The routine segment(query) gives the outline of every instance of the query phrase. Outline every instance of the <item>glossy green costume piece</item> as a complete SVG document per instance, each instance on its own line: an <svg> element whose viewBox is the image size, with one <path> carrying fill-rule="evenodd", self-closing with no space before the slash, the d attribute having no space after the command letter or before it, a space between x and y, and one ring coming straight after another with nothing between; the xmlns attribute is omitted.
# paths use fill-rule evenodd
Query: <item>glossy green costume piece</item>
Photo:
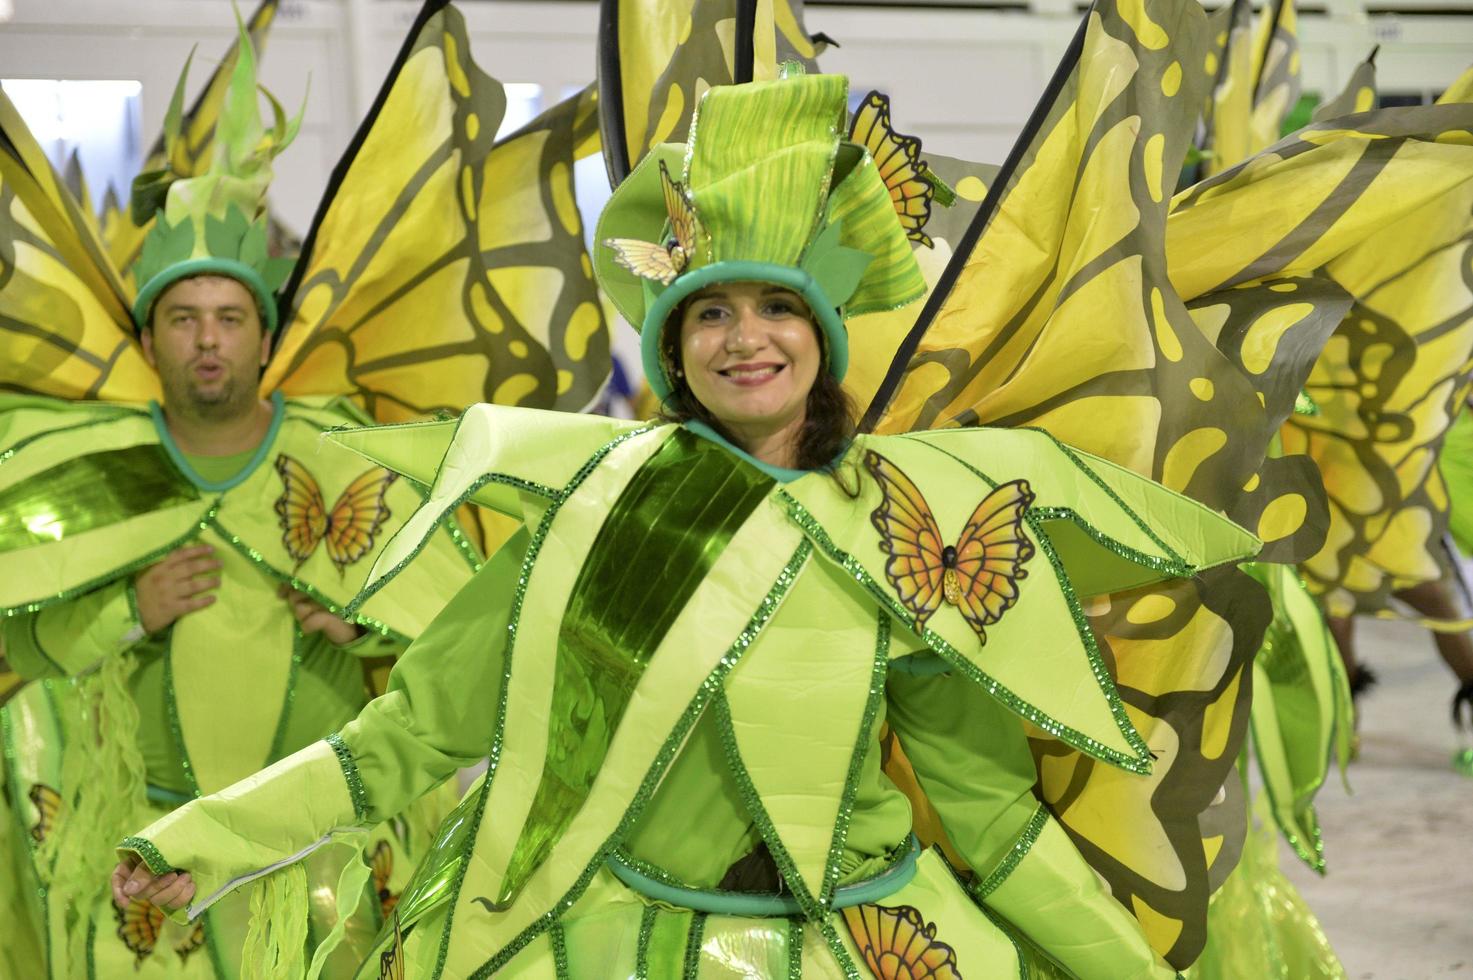
<svg viewBox="0 0 1473 980"><path fill-rule="evenodd" d="M869 916L896 915L950 949L963 975L1020 976L1040 948L1080 976L1173 976L1031 793L1036 774L1021 718L1104 761L1144 773L1150 764L1082 618L1082 596L1251 556L1259 542L1208 509L1096 457L1070 451L1042 432L980 429L856 439L835 474L774 471L692 430L478 405L459 420L334 434L334 440L433 488L426 504L386 548L362 598L367 609L419 551L424 535L465 499L517 516L527 528L498 553L399 662L387 693L340 731L347 761L320 743L229 790L179 809L129 842L157 867L188 868L199 886L191 918L246 879L401 806L477 756L490 755L491 772L449 819L400 904L409 976L576 975L593 963L608 977L679 960L704 973L733 968L740 949L791 976L865 975ZM858 463L873 451L909 475L951 541L993 486L1025 478L1037 498L1020 520L1034 546L1015 604L986 627L986 642L945 602L922 625L886 573L887 553L872 517L886 492ZM910 806L880 770L879 728L892 726L978 879L963 884L930 852L887 895L844 910L846 887L882 878L907 854ZM734 919L729 902L772 889L740 883L765 854L795 912ZM685 912L657 910L609 869L616 865L690 897ZM590 649L639 668L594 686L586 657ZM578 605L591 588L607 590L604 610ZM357 814L352 787L362 786L368 812ZM567 769L572 744L588 768Z"/></svg>
<svg viewBox="0 0 1473 980"><path fill-rule="evenodd" d="M321 439L325 430L362 421L355 411L339 402L274 400L274 422L259 449L233 458L187 457L173 445L158 413L143 406L58 403L44 398L8 396L0 404L0 612L0 634L10 666L32 682L0 713L13 825L5 829L20 879L33 897L27 915L42 924L36 968L49 957L54 976L236 977L248 918L248 892L217 908L199 930L165 926L156 910L116 914L102 888L118 837L199 794L214 792L319 739L353 717L377 687L372 674L400 652L474 571L476 556L446 530L434 528L418 566L356 614L365 636L340 649L320 634L304 635L276 588L287 583L339 612L361 587L378 548L420 506L423 492L410 482L379 471ZM195 542L211 544L223 566L217 600L151 637L143 633L132 597L132 575L174 549ZM311 865L313 927L319 939L336 918L336 889L345 853L319 854ZM386 896L401 887L419 853L407 853L402 835L380 827L368 842ZM364 899L336 968L355 960L381 920L377 899ZM346 506L345 487L373 485ZM316 505L326 522L308 529ZM367 537L345 536L349 523Z"/></svg>

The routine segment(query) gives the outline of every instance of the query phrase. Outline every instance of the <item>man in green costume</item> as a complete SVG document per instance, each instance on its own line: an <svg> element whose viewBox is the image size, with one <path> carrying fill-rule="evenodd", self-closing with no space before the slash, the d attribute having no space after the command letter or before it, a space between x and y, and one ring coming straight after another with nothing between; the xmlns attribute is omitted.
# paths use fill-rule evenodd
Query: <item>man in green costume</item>
<svg viewBox="0 0 1473 980"><path fill-rule="evenodd" d="M204 793L214 792L342 727L372 697L387 666L471 575L478 556L449 524L437 529L395 595L350 617L342 613L386 540L423 502L417 487L320 438L325 431L368 421L345 397L287 398L260 383L278 325L276 290L291 264L266 256L263 202L272 157L290 141L296 122L264 128L257 117L253 58L244 38L219 128L222 143L208 172L180 179L154 175L158 213L134 209L152 227L135 269L138 291L130 306L138 341L119 353L142 355L137 373L161 398L66 402L32 395L5 395L0 408L0 638L9 666L31 682L1 711L11 812L7 907L16 910L0 965L4 976L232 978L302 961L309 942L337 932L346 938L328 976L360 957L419 854L416 831L438 818L436 801L357 837L353 850L318 854L293 892L265 889L253 934L250 896L233 898L188 927L167 923L158 905L136 897L115 908L103 884L117 836ZM0 121L30 173L4 172L13 207L53 238L60 254L80 255L90 240L66 224L68 200L48 193L49 170L9 105L0 105ZM26 308L41 266L20 262L6 291L7 306L65 324L65 309ZM74 263L63 272L82 281L117 275L110 265ZM96 300L78 291L79 308Z"/></svg>

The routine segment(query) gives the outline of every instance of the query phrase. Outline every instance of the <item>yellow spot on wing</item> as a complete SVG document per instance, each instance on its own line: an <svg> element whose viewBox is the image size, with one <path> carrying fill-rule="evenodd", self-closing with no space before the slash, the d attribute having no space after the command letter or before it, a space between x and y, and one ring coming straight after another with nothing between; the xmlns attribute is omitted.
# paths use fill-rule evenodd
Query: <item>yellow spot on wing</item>
<svg viewBox="0 0 1473 980"><path fill-rule="evenodd" d="M1175 601L1168 595L1157 593L1150 593L1141 597L1131 606L1126 615L1126 620L1133 624L1144 625L1157 622L1170 616L1176 607Z"/></svg>
<svg viewBox="0 0 1473 980"><path fill-rule="evenodd" d="M1368 111L1374 106L1375 98L1375 93L1370 87L1362 87L1356 91L1354 110L1356 112L1363 112Z"/></svg>
<svg viewBox="0 0 1473 980"><path fill-rule="evenodd" d="M524 397L535 392L538 387L538 382L533 375L526 373L521 373L508 378L499 385L493 394L492 400L495 404L504 405L518 405Z"/></svg>
<svg viewBox="0 0 1473 980"><path fill-rule="evenodd" d="M1161 87L1164 95L1168 97L1174 97L1179 90L1184 71L1179 61L1173 61L1162 74Z"/></svg>
<svg viewBox="0 0 1473 980"><path fill-rule="evenodd" d="M1158 50L1166 46L1168 39L1167 32L1151 19L1146 12L1144 0L1120 0L1118 7L1121 17L1132 29L1143 46L1151 50Z"/></svg>
<svg viewBox="0 0 1473 980"><path fill-rule="evenodd" d="M1133 895L1131 900L1134 912L1149 940L1153 949L1159 950L1170 949L1175 943L1183 927L1183 923L1179 920L1162 914L1143 901L1137 896Z"/></svg>
<svg viewBox="0 0 1473 980"><path fill-rule="evenodd" d="M1162 185L1163 156L1165 139L1164 134L1158 133L1148 139L1144 148L1143 159L1147 188L1153 201L1160 202L1163 194Z"/></svg>
<svg viewBox="0 0 1473 980"><path fill-rule="evenodd" d="M454 91L462 98L467 98L470 94L469 81L461 64L455 37L446 31L443 35L443 46L445 54L446 69L449 81Z"/></svg>
<svg viewBox="0 0 1473 980"><path fill-rule="evenodd" d="M1254 374L1261 374L1271 365L1280 340L1287 331L1314 311L1314 305L1307 303L1291 303L1271 309L1254 321L1245 334L1241 350L1242 359L1245 367Z"/></svg>
<svg viewBox="0 0 1473 980"><path fill-rule="evenodd" d="M1151 293L1152 320L1154 325L1157 342L1162 354L1169 360L1175 362L1182 359L1183 350L1177 337L1167 318L1163 297L1159 289L1153 287Z"/></svg>
<svg viewBox="0 0 1473 980"><path fill-rule="evenodd" d="M678 83L671 83L667 95L666 103L648 145L651 149L668 139L682 115L685 103L683 90Z"/></svg>
<svg viewBox="0 0 1473 980"><path fill-rule="evenodd" d="M1241 667L1219 699L1207 707L1203 717L1201 748L1202 755L1209 760L1219 758L1226 749L1231 730L1237 694L1243 675Z"/></svg>
<svg viewBox="0 0 1473 980"><path fill-rule="evenodd" d="M1168 450L1163 465L1161 482L1169 488L1180 491L1186 487L1201 464L1225 446L1227 442L1227 435L1222 429L1214 427L1200 427L1185 434Z"/></svg>
<svg viewBox="0 0 1473 980"><path fill-rule="evenodd" d="M1193 394L1200 400L1206 402L1212 399L1214 392L1214 386L1211 380L1205 377L1193 378L1189 383L1189 387Z"/></svg>
<svg viewBox="0 0 1473 980"><path fill-rule="evenodd" d="M1266 543L1290 536L1302 526L1307 512L1307 503L1302 495L1295 493L1287 493L1272 501L1260 515L1256 535Z"/></svg>
<svg viewBox="0 0 1473 980"><path fill-rule="evenodd" d="M978 177L969 175L958 181L954 189L959 196L967 200L979 202L984 199L987 191L985 184Z"/></svg>
<svg viewBox="0 0 1473 980"><path fill-rule="evenodd" d="M470 289L471 312L479 326L494 334L500 334L504 329L504 323L489 301L488 286L483 281L476 281L471 284Z"/></svg>
<svg viewBox="0 0 1473 980"><path fill-rule="evenodd" d="M600 328L600 309L593 302L583 302L574 312L570 318L564 337L564 346L570 358L575 361L581 361L586 356L589 342Z"/></svg>

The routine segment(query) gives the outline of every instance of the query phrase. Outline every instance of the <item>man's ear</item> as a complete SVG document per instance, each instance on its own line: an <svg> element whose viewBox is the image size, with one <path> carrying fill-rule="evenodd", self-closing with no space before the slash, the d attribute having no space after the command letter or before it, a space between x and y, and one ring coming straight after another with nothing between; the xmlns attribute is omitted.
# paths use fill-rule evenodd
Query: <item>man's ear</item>
<svg viewBox="0 0 1473 980"><path fill-rule="evenodd" d="M152 367L157 367L153 348L153 337L151 327L145 325L140 332L140 342L145 360Z"/></svg>
<svg viewBox="0 0 1473 980"><path fill-rule="evenodd" d="M263 368L267 365L272 351L273 337L272 333L266 330L263 323L262 328L263 334L259 364Z"/></svg>

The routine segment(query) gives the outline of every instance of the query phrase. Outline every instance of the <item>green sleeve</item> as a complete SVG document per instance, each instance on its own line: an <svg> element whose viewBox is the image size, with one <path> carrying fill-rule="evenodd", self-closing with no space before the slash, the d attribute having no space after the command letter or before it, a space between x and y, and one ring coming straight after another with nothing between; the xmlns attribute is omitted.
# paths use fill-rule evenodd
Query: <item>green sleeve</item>
<svg viewBox="0 0 1473 980"><path fill-rule="evenodd" d="M215 794L188 803L121 843L120 850L136 852L157 873L173 868L189 871L196 882L196 898L186 912L191 920L237 885L300 859L338 834L384 821L464 767L486 757L500 691L510 607L529 537L524 530L512 538L474 577L409 648L390 674L387 690L340 731Z"/></svg>
<svg viewBox="0 0 1473 980"><path fill-rule="evenodd" d="M973 893L1077 976L1122 978L1175 977L1175 973L1152 951L1138 922L1107 891L1063 831L1033 795L1036 768L1020 721L1005 707L972 682L952 675L914 676L892 671L887 686L890 720L926 794L934 806L951 842L979 875Z"/></svg>
<svg viewBox="0 0 1473 980"><path fill-rule="evenodd" d="M892 671L887 683L888 716L927 796L935 807L950 840L967 862L980 873L996 864L1023 831L1039 803L1031 792L1037 773L1021 724L1014 714L971 681L949 674L918 676Z"/></svg>
<svg viewBox="0 0 1473 980"><path fill-rule="evenodd" d="M119 579L70 601L49 606L39 611L0 619L0 635L10 663L19 674L28 679L78 675L90 671L105 657L124 652L144 638L132 596L131 581Z"/></svg>

